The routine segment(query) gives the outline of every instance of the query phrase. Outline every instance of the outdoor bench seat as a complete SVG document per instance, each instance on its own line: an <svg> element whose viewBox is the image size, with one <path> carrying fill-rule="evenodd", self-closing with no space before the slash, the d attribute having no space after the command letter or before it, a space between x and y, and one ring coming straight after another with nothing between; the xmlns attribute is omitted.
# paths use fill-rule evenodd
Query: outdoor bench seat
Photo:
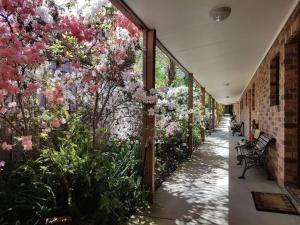
<svg viewBox="0 0 300 225"><path fill-rule="evenodd" d="M241 154L242 156L241 149L252 149L250 148L254 147L256 140L255 141L251 141L244 139L243 139L239 142L238 142L236 147L235 147L237 154L238 158L237 156L238 161L237 165L241 165L242 163L242 157L239 157Z"/></svg>
<svg viewBox="0 0 300 225"><path fill-rule="evenodd" d="M259 129L255 129L253 136L254 140L250 140L242 139L238 142L236 147L235 148L237 152L237 155L241 155L240 149L250 149L254 147L258 138L263 134ZM238 164L236 165L241 165L242 161L243 160L239 160Z"/></svg>
<svg viewBox="0 0 300 225"><path fill-rule="evenodd" d="M258 139L257 140L253 142L243 146L241 146L237 148L238 152L237 159L239 163L244 165L243 173L242 174L239 178L244 180L247 170L253 167L262 166L266 166L266 155L269 145L275 141L275 139L263 133L258 137Z"/></svg>
<svg viewBox="0 0 300 225"><path fill-rule="evenodd" d="M236 133L240 133L238 134L242 135L242 129L244 125L244 123L242 122L240 123L238 123L234 124L232 128L231 127L232 135L233 137L235 134Z"/></svg>

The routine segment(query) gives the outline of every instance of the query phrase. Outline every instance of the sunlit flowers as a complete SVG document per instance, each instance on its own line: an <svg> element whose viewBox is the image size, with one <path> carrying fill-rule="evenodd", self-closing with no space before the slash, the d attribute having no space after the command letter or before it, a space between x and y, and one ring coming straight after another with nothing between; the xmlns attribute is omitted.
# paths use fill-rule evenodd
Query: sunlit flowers
<svg viewBox="0 0 300 225"><path fill-rule="evenodd" d="M54 118L53 119L51 123L52 127L57 128L59 128L61 125L61 121L56 117Z"/></svg>
<svg viewBox="0 0 300 225"><path fill-rule="evenodd" d="M12 145L7 143L8 142L3 142L1 146L2 150L7 151L13 150L12 149Z"/></svg>
<svg viewBox="0 0 300 225"><path fill-rule="evenodd" d="M0 162L0 169L4 168L6 164L6 162L2 160Z"/></svg>
<svg viewBox="0 0 300 225"><path fill-rule="evenodd" d="M149 110L148 108L148 115L150 116L154 116L155 114L155 109L154 108L150 108Z"/></svg>
<svg viewBox="0 0 300 225"><path fill-rule="evenodd" d="M19 139L21 140L21 145L22 145L24 150L26 151L28 150L32 150L32 136L23 136Z"/></svg>
<svg viewBox="0 0 300 225"><path fill-rule="evenodd" d="M171 136L175 134L178 129L177 124L176 126L176 122L171 122L166 128L166 132L168 136Z"/></svg>

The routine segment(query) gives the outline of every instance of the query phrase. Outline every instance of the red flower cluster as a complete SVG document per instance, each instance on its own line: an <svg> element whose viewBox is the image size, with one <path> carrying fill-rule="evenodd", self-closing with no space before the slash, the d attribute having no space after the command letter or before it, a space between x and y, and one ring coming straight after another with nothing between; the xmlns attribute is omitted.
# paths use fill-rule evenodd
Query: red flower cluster
<svg viewBox="0 0 300 225"><path fill-rule="evenodd" d="M115 19L117 26L121 27L128 30L129 33L131 37L139 39L141 31L140 33L140 31L129 19L122 14L122 13L119 12L115 14Z"/></svg>
<svg viewBox="0 0 300 225"><path fill-rule="evenodd" d="M83 23L83 18L77 18L73 16L66 16L62 17L58 26L61 32L66 32L71 34L77 38L78 42L89 41L91 41L94 37L96 33L96 30L89 28Z"/></svg>

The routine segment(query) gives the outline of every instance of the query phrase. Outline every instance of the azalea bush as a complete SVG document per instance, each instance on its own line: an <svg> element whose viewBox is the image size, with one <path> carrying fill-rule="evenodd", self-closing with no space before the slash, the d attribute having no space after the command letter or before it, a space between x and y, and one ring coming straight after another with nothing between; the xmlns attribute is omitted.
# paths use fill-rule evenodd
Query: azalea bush
<svg viewBox="0 0 300 225"><path fill-rule="evenodd" d="M156 65L157 89L144 90L141 65L143 53L141 31L106 0L18 0L14 1L0 1L0 129L1 133L0 140L1 151L7 155L9 160L0 160L0 211L0 224L43 224L48 217L70 216L75 224L125 224L128 217L143 205L147 192L142 184L143 165L141 161L141 137L142 119L145 114L156 117L156 171L157 183L161 182L187 158L187 138L188 116L193 112L187 108L188 89L186 76L169 59L158 53L158 57L163 63ZM143 109L145 104L154 105L146 113Z"/></svg>
<svg viewBox="0 0 300 225"><path fill-rule="evenodd" d="M187 151L188 125L188 121L189 113L193 113L187 109L188 95L187 78L184 73L177 68L172 63L158 48L157 51L156 76L156 87L161 90L159 93L159 99L156 106L156 151L156 166L155 170L156 180L156 187L160 186L163 181L188 157Z"/></svg>
<svg viewBox="0 0 300 225"><path fill-rule="evenodd" d="M17 0L17 1L0 1L0 57L0 112L1 132L7 134L0 137L2 151L8 154L13 161L1 161L0 182L2 187L0 195L1 201L8 204L1 205L0 224L38 224L43 222L47 216L69 215L81 224L123 224L127 217L143 204L144 192L141 182L141 168L138 152L141 148L139 135L141 127L142 108L145 103L154 104L157 100L157 91L144 92L140 71L136 70L137 57L141 55L140 31L107 1L100 0L84 1ZM93 221L86 223L87 218ZM34 193L38 194L33 198Z"/></svg>
<svg viewBox="0 0 300 225"><path fill-rule="evenodd" d="M205 112L205 105L202 105L202 100L201 102L202 97L201 92L201 88L196 84L194 84L193 93L193 99L194 97L193 105L193 113L194 117L193 130L193 144L195 148L199 147L199 146L201 143L201 134L204 130L205 132L205 116L203 115Z"/></svg>
<svg viewBox="0 0 300 225"><path fill-rule="evenodd" d="M148 94L144 91L140 77L133 69L136 53L140 48L140 31L109 4L104 5L104 1L97 1L97 5L90 5L89 1L82 5L76 16L63 12L75 10L76 3L72 3L62 9L51 1L47 5L42 1L30 2L32 1L17 1L12 3L2 3L2 21L1 26L6 36L1 40L4 47L0 53L2 57L1 64L2 73L0 98L1 102L1 118L9 127L8 131L12 133L13 139L10 141L5 139L1 147L5 150L22 147L24 151L40 149L41 139L50 135L53 129L60 127L66 120L65 111L76 111L91 129L93 140L93 148L95 148L98 140L98 129L105 129L105 135L117 134L114 128L121 124L134 126L141 108L141 103L155 103L157 97ZM132 128L126 134L131 135L137 130ZM48 69L54 64L54 72ZM69 67L68 71L63 71L62 67ZM138 128L138 124L133 128Z"/></svg>

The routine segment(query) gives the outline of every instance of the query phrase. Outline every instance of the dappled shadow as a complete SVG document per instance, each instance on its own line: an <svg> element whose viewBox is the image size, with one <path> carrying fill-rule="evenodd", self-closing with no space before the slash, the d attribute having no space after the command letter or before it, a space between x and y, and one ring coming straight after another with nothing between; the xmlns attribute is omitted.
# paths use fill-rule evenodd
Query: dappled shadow
<svg viewBox="0 0 300 225"><path fill-rule="evenodd" d="M228 206L229 202L228 187L228 164L229 150L228 133L229 119L226 118L222 123L219 129L208 138L205 144L195 151L193 157L188 161L181 165L177 170L162 186L155 194L154 203L150 209L135 217L129 224L179 224L197 224L224 225L228 224Z"/></svg>
<svg viewBox="0 0 300 225"><path fill-rule="evenodd" d="M236 165L236 152L234 148L241 137L233 137L229 131L229 118L225 117L219 129L206 139L206 143L196 150L192 158L180 166L176 171L162 186L155 194L154 204L147 210L137 215L130 221L129 225L190 225L194 224L209 225L238 225L242 224L247 225L263 224L282 225L296 225L300 224L300 219L298 216L256 211L250 191L273 192L271 193L281 192L275 181L269 181L263 168L254 168L248 172L245 180L238 179L242 172L242 166Z"/></svg>

